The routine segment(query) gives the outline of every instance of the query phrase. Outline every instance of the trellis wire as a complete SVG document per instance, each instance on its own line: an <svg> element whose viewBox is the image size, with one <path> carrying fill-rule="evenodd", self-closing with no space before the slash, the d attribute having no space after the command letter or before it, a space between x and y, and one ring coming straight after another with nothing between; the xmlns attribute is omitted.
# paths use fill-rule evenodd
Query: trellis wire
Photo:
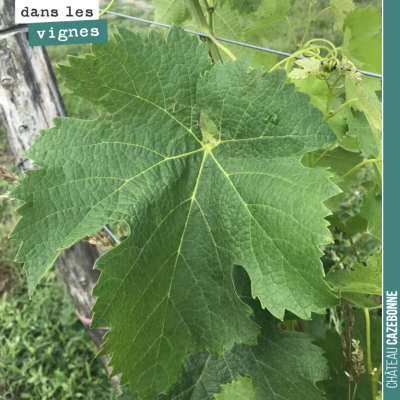
<svg viewBox="0 0 400 400"><path fill-rule="evenodd" d="M280 51L262 47L249 44L228 39L216 36L215 38L220 41L221 41L258 50L273 53L279 55L288 57L292 56L292 54ZM110 11L107 11L106 14L110 14L121 17L134 20L145 23L151 24L162 27L167 28L171 28L171 25L169 25L152 21L139 18ZM356 71L365 75L373 77L382 79L382 75L380 74L370 72L361 70ZM199 32L186 29L184 29L186 32L200 36L204 37L208 37L208 35L204 33ZM295 58L300 59L305 58L301 56L298 56ZM101 8L100 11L104 11Z"/></svg>
<svg viewBox="0 0 400 400"><path fill-rule="evenodd" d="M226 42L232 44L246 47L257 50L268 52L287 57L289 57L293 54L280 51L249 44L228 39L215 36L218 41ZM160 23L131 16L110 11L108 11L105 13L133 20L166 28L171 28L171 25ZM27 32L29 28L25 27L17 27L0 33L0 39L19 32ZM379 74L367 71L361 70L356 71L361 73L361 74L377 78L382 79L382 74ZM208 37L207 34L195 31L184 29L186 32L200 36L204 37ZM305 57L300 56L296 56L297 59L301 59ZM102 8L100 11L104 11Z"/></svg>

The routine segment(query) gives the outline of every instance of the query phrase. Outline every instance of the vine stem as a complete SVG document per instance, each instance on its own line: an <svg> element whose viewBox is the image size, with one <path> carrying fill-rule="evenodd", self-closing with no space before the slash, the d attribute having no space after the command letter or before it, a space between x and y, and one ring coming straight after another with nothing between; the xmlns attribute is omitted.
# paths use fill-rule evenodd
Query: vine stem
<svg viewBox="0 0 400 400"><path fill-rule="evenodd" d="M310 152L308 153L309 159L309 166L310 168L314 168L314 152Z"/></svg>
<svg viewBox="0 0 400 400"><path fill-rule="evenodd" d="M305 52L309 51L309 49L302 49L292 54L291 56L286 58L279 62L273 67L271 68L269 72L271 72L275 70L280 66L286 62L298 56L300 56ZM316 46L312 49L323 48L330 50L327 47L323 46ZM318 55L313 55L317 58L322 59L321 57L318 57Z"/></svg>
<svg viewBox="0 0 400 400"><path fill-rule="evenodd" d="M361 260L355 247L354 246L353 251L356 257L358 262L361 264ZM354 243L350 234L348 234L348 236L351 246L355 245L354 244Z"/></svg>
<svg viewBox="0 0 400 400"><path fill-rule="evenodd" d="M358 383L356 381L355 385L352 399L353 400L355 399L355 396L357 388Z"/></svg>
<svg viewBox="0 0 400 400"><path fill-rule="evenodd" d="M345 179L360 168L365 165L371 163L375 163L379 161L376 159L369 159L371 160L366 160L360 163L353 168L348 172L342 176L342 179Z"/></svg>
<svg viewBox="0 0 400 400"><path fill-rule="evenodd" d="M367 350L367 370L369 375L371 374L372 370L371 348L371 343L370 324L370 319L369 310L368 308L364 308L365 315L366 321L366 330Z"/></svg>
<svg viewBox="0 0 400 400"><path fill-rule="evenodd" d="M321 161L332 148L336 143L336 141L334 141L322 154L317 160L315 163L315 165Z"/></svg>
<svg viewBox="0 0 400 400"><path fill-rule="evenodd" d="M326 108L324 118L326 122L329 118L330 109L332 94L333 96L333 91L334 85L333 87L329 87L328 85L329 90L327 98Z"/></svg>
<svg viewBox="0 0 400 400"><path fill-rule="evenodd" d="M292 38L295 48L298 49L299 47L299 46L296 41L293 31L290 21L288 17L285 17L286 20L288 24L289 28Z"/></svg>
<svg viewBox="0 0 400 400"><path fill-rule="evenodd" d="M202 10L198 0L188 0L194 14L197 22L199 26L209 37L213 43L223 51L234 61L237 59L232 52L223 45L216 39L207 22L205 18Z"/></svg>
<svg viewBox="0 0 400 400"><path fill-rule="evenodd" d="M338 268L338 267L342 262L353 250L357 245L364 237L369 235L369 233L368 232L364 232L354 243L346 252L340 259L331 269L327 274L328 275L332 272Z"/></svg>
<svg viewBox="0 0 400 400"><path fill-rule="evenodd" d="M381 376L382 372L382 364L381 364L378 369L372 377L372 383L373 399L377 399L376 398L378 395L378 386L379 380Z"/></svg>
<svg viewBox="0 0 400 400"><path fill-rule="evenodd" d="M111 0L111 1L107 7L99 14L99 18L100 17L106 13L111 7L115 1L116 0Z"/></svg>
<svg viewBox="0 0 400 400"><path fill-rule="evenodd" d="M308 24L305 32L301 42L300 44L300 48L302 48L308 33L310 27L312 22L311 17L311 11L312 3L309 2L308 5Z"/></svg>
<svg viewBox="0 0 400 400"><path fill-rule="evenodd" d="M314 22L326 11L331 9L331 7L328 7L324 9L313 19L313 23Z"/></svg>
<svg viewBox="0 0 400 400"><path fill-rule="evenodd" d="M359 100L358 98L354 99L348 101L338 108L336 111L329 115L328 116L327 118L332 118L334 116L349 104L355 102Z"/></svg>

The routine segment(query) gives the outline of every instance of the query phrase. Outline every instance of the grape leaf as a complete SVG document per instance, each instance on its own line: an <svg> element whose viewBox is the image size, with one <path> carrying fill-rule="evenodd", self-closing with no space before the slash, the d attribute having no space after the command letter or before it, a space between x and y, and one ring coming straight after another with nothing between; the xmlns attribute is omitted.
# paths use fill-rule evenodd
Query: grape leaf
<svg viewBox="0 0 400 400"><path fill-rule="evenodd" d="M168 24L180 24L190 18L191 15L189 10L187 0L152 0L152 4L155 9L154 17L154 21L163 23Z"/></svg>
<svg viewBox="0 0 400 400"><path fill-rule="evenodd" d="M263 2L258 11L258 12L250 17L248 25L244 32L244 39L247 41L252 35L261 35L261 37L270 39L275 38L275 35L270 33L270 30L277 24L285 20L287 14L293 6L293 2L282 0L272 0Z"/></svg>
<svg viewBox="0 0 400 400"><path fill-rule="evenodd" d="M321 65L320 60L312 57L310 59L306 58L295 61L296 65L301 68L295 68L288 74L289 78L296 79L305 79L309 77L318 75Z"/></svg>
<svg viewBox="0 0 400 400"><path fill-rule="evenodd" d="M362 308L374 309L382 307L377 303L376 303L373 297L369 295L351 292L341 292L341 297Z"/></svg>
<svg viewBox="0 0 400 400"><path fill-rule="evenodd" d="M365 195L359 212L360 216L364 218L368 221L367 230L368 233L381 244L382 242L382 196L377 192L377 188L371 188Z"/></svg>
<svg viewBox="0 0 400 400"><path fill-rule="evenodd" d="M31 291L62 249L116 220L125 220L130 227L131 235L95 263L102 273L92 293L98 298L94 308L93 328L112 325L100 354L112 354L113 376L122 372L121 383L126 383L144 399L167 391L177 375L186 353L206 349L214 358L237 343L255 344L258 327L247 317L251 311L236 295L231 276L232 263L241 263L251 275L253 295L277 317L282 318L286 308L305 320L313 312L321 313L338 302L324 281L318 245L332 240L324 217L329 213L321 202L338 192L325 171L301 167L299 160L303 154L328 145L335 138L319 111L310 105L308 96L294 91L293 85L286 85L284 70L262 75L259 68L248 73L250 58L211 66L207 46L177 27L173 27L166 42L152 31L149 38L121 28L113 41L93 46L94 55L70 59L70 66L60 66L67 87L99 108L103 114L96 121L82 121L69 118L54 119L56 127L43 132L26 155L44 168L30 173L10 195L27 202L20 210L22 218L10 236L23 242L17 259L25 264ZM219 130L218 143L203 143L198 119L201 109Z"/></svg>
<svg viewBox="0 0 400 400"><path fill-rule="evenodd" d="M220 393L215 395L214 398L217 400L258 400L256 388L252 380L249 378L238 375L238 380L228 384L223 385L223 391Z"/></svg>
<svg viewBox="0 0 400 400"><path fill-rule="evenodd" d="M367 260L367 267L361 264L357 264L354 271L349 272L345 270L334 271L326 276L325 280L332 283L334 285L334 289L339 291L360 293L382 295L382 255L379 253L375 253Z"/></svg>
<svg viewBox="0 0 400 400"><path fill-rule="evenodd" d="M360 111L356 111L349 107L347 108L346 118L349 129L350 132L355 134L358 136L360 143L360 148L363 153L368 156L372 155L376 157L379 153L378 145L374 135L369 125L366 117L364 113Z"/></svg>
<svg viewBox="0 0 400 400"><path fill-rule="evenodd" d="M365 232L367 228L367 220L366 220L358 214L357 214L345 220L341 220L337 215L333 216L329 216L325 218L331 223L330 227L338 227L344 232L349 235L353 235Z"/></svg>
<svg viewBox="0 0 400 400"><path fill-rule="evenodd" d="M359 100L358 101L367 119L372 132L375 139L377 150L380 151L382 144L382 107L380 103L375 95L371 96L368 92L366 92L361 84L357 84L356 89L357 95Z"/></svg>
<svg viewBox="0 0 400 400"><path fill-rule="evenodd" d="M377 73L382 73L382 36L381 32L382 26L382 15L370 6L363 9L356 8L346 14L343 27L344 39L341 49L343 55L347 57L355 64L357 68Z"/></svg>
<svg viewBox="0 0 400 400"><path fill-rule="evenodd" d="M310 76L305 80L299 80L297 79L292 82L296 85L296 90L300 91L309 95L311 99L310 103L322 111L321 112L325 113L328 94L329 90L325 81L323 81L314 76ZM343 113L339 111L333 118L329 118L327 122L335 134L337 139L338 143L346 147L343 142L346 138L345 136L348 132L347 122ZM332 93L331 108L336 109L342 106L339 99L334 92Z"/></svg>
<svg viewBox="0 0 400 400"><path fill-rule="evenodd" d="M268 399L274 396L282 400L297 400L300 392L304 399L316 400L320 399L320 393L315 386L315 382L326 379L328 375L327 363L320 348L311 343L315 339L310 335L305 333L291 332L284 332L278 328L279 321L268 312L261 309L259 301L251 298L250 280L244 269L239 266L234 266L234 278L238 295L254 309L255 314L254 321L262 327L257 346L235 345L231 353L227 351L218 360L214 360L204 351L187 356L183 364L182 369L178 378L166 394L151 398L151 400L213 400L215 394L220 393L219 398L227 398L221 391L230 383L229 387L237 387L236 379L242 380L241 376L245 376L252 380L259 399ZM125 397L118 397L117 400L138 400L137 394L130 394L127 387L123 389Z"/></svg>
<svg viewBox="0 0 400 400"><path fill-rule="evenodd" d="M239 13L244 14L248 14L257 11L260 5L263 1L264 0L219 0L221 1L221 5L228 4L232 10L237 10Z"/></svg>
<svg viewBox="0 0 400 400"><path fill-rule="evenodd" d="M243 16L235 9L231 10L228 3L220 4L213 12L215 33L216 37L221 37L241 42L245 41L243 34L243 26L245 22ZM250 48L229 43L223 43L237 58L254 55L251 65L253 68L261 66L268 70L277 63L275 54L255 50ZM181 25L186 29L197 31L199 29L194 18L185 22ZM230 60L230 57L220 50L220 54L224 62ZM206 14L205 5L201 3L202 10Z"/></svg>
<svg viewBox="0 0 400 400"><path fill-rule="evenodd" d="M317 387L324 391L327 400L347 399L349 388L348 378L345 374L346 366L346 361L343 355L340 337L335 331L326 330L326 340L318 340L317 344L321 346L326 352L326 356L330 370L331 379L317 383ZM371 330L371 350L372 368L378 368L381 362L382 352L382 322L380 316L370 316ZM363 350L365 365L367 357L366 325L364 311L360 309L353 310L355 321L353 335L354 339L360 340L360 345ZM360 375L360 379L356 391L355 400L370 400L372 397L372 384L367 372ZM354 382L352 382L352 394L354 389Z"/></svg>
<svg viewBox="0 0 400 400"><path fill-rule="evenodd" d="M360 154L361 153L351 152L339 147L337 147L326 154L315 166L319 168L327 168L335 174L335 178L333 179L338 186L342 191L342 192L324 202L325 205L332 211L336 211L342 201L346 198L347 194L358 180L359 170L352 174L344 180L340 177L364 160ZM316 162L323 152L323 151L315 151L314 156ZM308 165L308 155L305 155L302 160L303 165Z"/></svg>
<svg viewBox="0 0 400 400"><path fill-rule="evenodd" d="M378 102L382 103L382 100L379 100L378 93L382 88L382 84L380 79L373 77L363 75L361 81L357 80L349 79L345 79L345 85L346 101L358 99L357 86L361 86L363 90L367 92L368 96L375 98ZM359 101L353 101L349 106L355 110L362 111L363 109Z"/></svg>
<svg viewBox="0 0 400 400"><path fill-rule="evenodd" d="M333 27L335 32L336 31L341 31L343 27L344 21L344 12L348 12L353 10L355 7L353 0L331 0L330 3L330 8L333 13L334 13L336 21L335 22Z"/></svg>

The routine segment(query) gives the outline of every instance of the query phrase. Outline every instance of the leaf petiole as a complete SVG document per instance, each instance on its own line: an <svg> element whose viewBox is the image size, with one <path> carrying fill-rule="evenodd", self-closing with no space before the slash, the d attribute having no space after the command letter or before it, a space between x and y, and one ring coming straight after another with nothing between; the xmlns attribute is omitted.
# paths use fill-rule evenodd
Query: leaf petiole
<svg viewBox="0 0 400 400"><path fill-rule="evenodd" d="M333 113L328 115L327 118L331 118L333 117L344 108L351 103L354 102L358 101L358 98L354 99L348 101L341 106L334 112Z"/></svg>
<svg viewBox="0 0 400 400"><path fill-rule="evenodd" d="M99 18L100 17L106 13L111 7L115 1L116 0L111 0L111 1L107 7L99 14Z"/></svg>
<svg viewBox="0 0 400 400"><path fill-rule="evenodd" d="M369 159L371 160L366 160L360 163L353 168L341 177L343 178L341 179L345 179L360 168L365 165L371 163L375 163L379 161L380 160L374 159Z"/></svg>
<svg viewBox="0 0 400 400"><path fill-rule="evenodd" d="M356 246L364 237L369 235L369 233L368 232L364 232L354 243L346 252L340 259L331 269L327 274L328 275L332 272L337 269L342 262L353 250Z"/></svg>
<svg viewBox="0 0 400 400"><path fill-rule="evenodd" d="M313 19L313 23L326 11L331 9L331 7L328 7L324 9Z"/></svg>

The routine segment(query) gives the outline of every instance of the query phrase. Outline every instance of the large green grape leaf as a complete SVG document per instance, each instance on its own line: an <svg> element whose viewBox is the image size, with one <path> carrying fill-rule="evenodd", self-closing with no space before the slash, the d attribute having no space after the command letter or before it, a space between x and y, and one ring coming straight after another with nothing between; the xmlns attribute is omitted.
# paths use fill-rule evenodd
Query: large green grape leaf
<svg viewBox="0 0 400 400"><path fill-rule="evenodd" d="M343 27L344 21L344 13L347 12L352 11L355 7L353 0L331 0L329 5L331 10L334 14L336 20L333 27L335 31L341 31Z"/></svg>
<svg viewBox="0 0 400 400"><path fill-rule="evenodd" d="M229 385L228 394L232 387L243 386L241 376L247 377L255 388L258 400L277 398L283 400L299 400L299 392L302 399L319 400L321 393L315 388L315 382L325 379L329 376L326 360L323 356L323 351L311 342L315 339L310 335L305 333L291 332L283 332L278 326L280 321L272 317L270 313L261 309L259 301L252 299L249 277L242 267L234 266L234 278L237 291L243 301L247 302L254 310L255 314L254 320L261 328L257 346L235 345L231 353L227 351L218 360L214 360L207 352L203 351L187 356L184 362L179 376L166 394L151 398L151 400L210 400L227 398L224 392ZM124 394L116 399L121 400L138 400L137 395L129 392L128 387L124 387ZM245 400L246 396L239 399ZM234 382L239 379L239 383Z"/></svg>
<svg viewBox="0 0 400 400"><path fill-rule="evenodd" d="M341 270L335 271L328 275L325 279L334 285L334 289L339 291L360 293L382 295L382 253L375 253L367 260L367 267L361 264L357 264L354 271Z"/></svg>
<svg viewBox="0 0 400 400"><path fill-rule="evenodd" d="M56 127L43 132L26 155L44 169L29 172L11 195L26 202L20 210L22 218L10 236L23 241L17 259L25 264L31 291L62 250L114 220L126 220L132 233L123 243L100 258L95 266L103 271L92 295L99 297L94 307L93 328L112 325L100 354L112 354L113 375L122 373L121 384L128 383L143 399L166 391L177 375L186 353L206 349L214 358L237 343L255 344L258 327L247 317L251 311L236 295L231 276L233 263L239 263L247 269L252 280L252 294L279 319L287 309L306 320L313 312L322 313L337 302L324 281L319 246L331 240L324 217L329 213L321 202L338 192L323 169L306 169L298 163L303 154L328 145L335 138L319 111L309 104L309 98L285 83L285 71L263 74L259 68L248 73L250 58L211 66L207 46L177 27L173 27L166 42L152 31L149 38L121 28L113 41L93 46L94 55L70 59L70 66L60 66L67 87L99 108L103 115L93 122L65 118L55 119ZM215 125L220 133L217 142L203 141L198 119L201 109Z"/></svg>
<svg viewBox="0 0 400 400"><path fill-rule="evenodd" d="M370 6L363 9L356 8L346 14L343 27L344 39L341 49L344 56L348 57L358 68L372 72L378 73L382 73L382 15Z"/></svg>
<svg viewBox="0 0 400 400"><path fill-rule="evenodd" d="M325 340L319 340L318 344L326 351L331 379L322 381L316 385L325 392L324 397L328 400L348 399L349 386L348 379L345 373L346 367L346 360L343 355L340 336L334 331L327 330ZM372 368L377 368L381 365L382 349L382 321L380 317L370 315L371 331L371 350ZM367 364L367 352L366 325L364 311L360 309L352 311L355 318L353 334L354 339L360 341L360 345L363 350L365 364ZM367 372L361 375L357 388L354 400L370 400L372 397L372 384ZM351 392L353 395L354 387L354 382L352 382Z"/></svg>
<svg viewBox="0 0 400 400"><path fill-rule="evenodd" d="M180 24L188 19L191 15L188 6L187 0L152 0L152 4L155 8L154 21L169 24Z"/></svg>
<svg viewBox="0 0 400 400"><path fill-rule="evenodd" d="M264 0L220 0L221 4L221 5L228 4L232 10L237 10L239 13L244 14L248 14L257 11L260 5L263 1Z"/></svg>

